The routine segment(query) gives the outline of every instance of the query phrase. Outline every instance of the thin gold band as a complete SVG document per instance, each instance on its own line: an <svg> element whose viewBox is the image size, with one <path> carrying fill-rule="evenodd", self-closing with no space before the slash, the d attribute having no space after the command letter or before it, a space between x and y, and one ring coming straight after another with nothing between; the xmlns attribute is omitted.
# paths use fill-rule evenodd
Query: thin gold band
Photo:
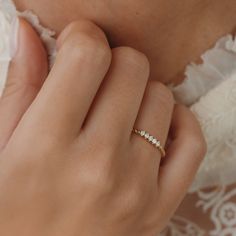
<svg viewBox="0 0 236 236"><path fill-rule="evenodd" d="M143 130L133 129L133 132L138 135L145 139L146 140L150 143L160 151L162 157L165 157L166 153L159 140L153 136L151 135L147 132Z"/></svg>

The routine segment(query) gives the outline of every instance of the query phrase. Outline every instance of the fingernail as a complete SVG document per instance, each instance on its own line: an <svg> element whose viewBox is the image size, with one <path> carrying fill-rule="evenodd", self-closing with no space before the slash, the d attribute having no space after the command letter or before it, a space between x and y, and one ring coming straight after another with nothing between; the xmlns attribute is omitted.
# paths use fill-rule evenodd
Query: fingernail
<svg viewBox="0 0 236 236"><path fill-rule="evenodd" d="M12 59L16 54L18 46L18 41L19 25L19 21L18 17L15 17L12 22L11 26L10 41L10 55Z"/></svg>

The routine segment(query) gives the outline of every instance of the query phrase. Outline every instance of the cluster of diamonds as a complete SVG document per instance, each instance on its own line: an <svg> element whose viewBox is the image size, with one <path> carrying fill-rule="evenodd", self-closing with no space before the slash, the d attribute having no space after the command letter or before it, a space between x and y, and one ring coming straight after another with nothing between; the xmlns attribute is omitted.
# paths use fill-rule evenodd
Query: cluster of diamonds
<svg viewBox="0 0 236 236"><path fill-rule="evenodd" d="M159 140L158 140L154 137L145 131L141 131L135 130L136 133L138 133L148 141L157 147L160 148L161 145Z"/></svg>

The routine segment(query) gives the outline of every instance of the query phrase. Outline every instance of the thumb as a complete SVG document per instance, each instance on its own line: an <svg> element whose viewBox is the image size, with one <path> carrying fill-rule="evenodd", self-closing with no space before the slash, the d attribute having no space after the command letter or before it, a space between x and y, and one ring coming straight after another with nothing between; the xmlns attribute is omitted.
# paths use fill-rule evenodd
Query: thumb
<svg viewBox="0 0 236 236"><path fill-rule="evenodd" d="M39 37L30 25L24 20L20 18L19 23L18 40L17 51L10 65L6 85L1 98L0 99L0 151L6 145L18 123L26 111L33 101L40 89L47 75L48 71L47 55Z"/></svg>

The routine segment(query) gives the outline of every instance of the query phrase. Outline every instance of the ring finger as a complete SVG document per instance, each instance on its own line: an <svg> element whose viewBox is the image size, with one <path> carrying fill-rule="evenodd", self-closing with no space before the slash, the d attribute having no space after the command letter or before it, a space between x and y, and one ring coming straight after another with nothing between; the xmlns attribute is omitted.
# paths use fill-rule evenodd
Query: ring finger
<svg viewBox="0 0 236 236"><path fill-rule="evenodd" d="M142 130L149 134L150 139L149 142L139 135L132 135L131 138L132 145L135 149L139 155L138 161L137 165L146 170L150 172L150 167L153 171L156 177L158 172L157 172L160 161L162 154L155 146L154 140L155 139L160 142L161 145L164 149L167 138L171 121L172 114L174 106L174 100L172 94L168 88L162 84L158 82L154 81L149 81L146 89L142 104L139 111L135 124L134 128L138 130ZM150 159L152 164L150 166ZM154 143L150 142L153 141Z"/></svg>

